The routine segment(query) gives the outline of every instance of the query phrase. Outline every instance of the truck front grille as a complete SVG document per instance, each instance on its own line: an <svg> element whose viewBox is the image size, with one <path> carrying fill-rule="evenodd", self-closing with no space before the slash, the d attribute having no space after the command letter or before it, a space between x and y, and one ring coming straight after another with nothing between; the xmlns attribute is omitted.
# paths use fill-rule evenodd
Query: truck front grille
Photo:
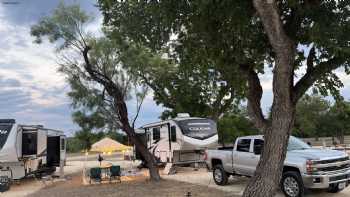
<svg viewBox="0 0 350 197"><path fill-rule="evenodd" d="M326 160L313 161L314 164L324 164L333 163L345 161L349 160L349 157L348 156L346 157L334 159Z"/></svg>
<svg viewBox="0 0 350 197"><path fill-rule="evenodd" d="M318 168L318 170L326 172L331 171L343 170L344 169L350 168L350 164L345 164L343 165L337 166L333 166Z"/></svg>

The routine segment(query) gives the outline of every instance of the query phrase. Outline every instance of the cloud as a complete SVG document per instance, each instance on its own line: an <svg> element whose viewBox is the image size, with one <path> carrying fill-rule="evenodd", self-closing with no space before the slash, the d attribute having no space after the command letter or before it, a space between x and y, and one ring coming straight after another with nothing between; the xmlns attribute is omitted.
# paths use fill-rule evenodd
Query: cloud
<svg viewBox="0 0 350 197"><path fill-rule="evenodd" d="M21 26L29 26L36 22L40 18L49 15L53 9L57 7L62 0L15 0L19 4L1 4L0 10L6 18L6 20L13 24ZM87 12L97 16L99 15L99 11L96 7L96 0L63 0L64 4L79 4L81 8Z"/></svg>

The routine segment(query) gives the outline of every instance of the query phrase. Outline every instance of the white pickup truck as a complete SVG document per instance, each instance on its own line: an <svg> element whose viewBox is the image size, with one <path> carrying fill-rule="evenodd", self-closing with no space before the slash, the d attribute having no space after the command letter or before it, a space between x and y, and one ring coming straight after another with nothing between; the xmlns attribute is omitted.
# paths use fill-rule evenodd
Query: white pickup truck
<svg viewBox="0 0 350 197"><path fill-rule="evenodd" d="M283 173L281 183L281 189L287 197L299 197L304 195L304 188L315 189L328 189L329 192L335 193L341 191L350 184L350 162L348 154L341 151L321 149L312 148L301 140L291 136L289 141L286 159L285 158ZM207 150L205 158L208 168L213 171L213 177L216 184L221 185L225 185L228 181L229 175L236 175L249 177L254 175L255 170L260 158L264 140L261 134L256 136L247 136L237 138L233 148L218 150Z"/></svg>

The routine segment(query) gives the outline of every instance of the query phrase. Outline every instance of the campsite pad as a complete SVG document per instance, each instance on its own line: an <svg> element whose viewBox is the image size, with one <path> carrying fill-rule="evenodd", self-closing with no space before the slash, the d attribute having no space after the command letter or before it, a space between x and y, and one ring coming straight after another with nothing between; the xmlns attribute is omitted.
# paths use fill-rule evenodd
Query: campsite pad
<svg viewBox="0 0 350 197"><path fill-rule="evenodd" d="M136 196L149 197L182 197L190 191L192 196L205 197L217 196L218 197L225 197L232 196L232 194L228 193L215 189L204 186L200 186L188 183L179 182L175 181L163 180L158 183L150 182L143 176L127 181L123 181L122 183L104 184L98 184L87 186L81 185L81 176L75 175L72 180L64 183L58 183L52 186L47 187L29 196L32 197L47 197L48 193L52 197L70 197L75 196L94 197L98 196L113 197L132 197Z"/></svg>

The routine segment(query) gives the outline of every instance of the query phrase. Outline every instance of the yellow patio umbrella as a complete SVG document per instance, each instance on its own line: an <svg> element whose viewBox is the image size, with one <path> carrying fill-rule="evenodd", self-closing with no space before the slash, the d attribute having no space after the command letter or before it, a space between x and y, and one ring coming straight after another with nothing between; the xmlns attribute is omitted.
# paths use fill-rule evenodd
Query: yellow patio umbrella
<svg viewBox="0 0 350 197"><path fill-rule="evenodd" d="M106 137L97 142L92 145L90 151L93 152L100 152L105 153L121 151L127 151L132 149L132 147L124 145L110 138Z"/></svg>

